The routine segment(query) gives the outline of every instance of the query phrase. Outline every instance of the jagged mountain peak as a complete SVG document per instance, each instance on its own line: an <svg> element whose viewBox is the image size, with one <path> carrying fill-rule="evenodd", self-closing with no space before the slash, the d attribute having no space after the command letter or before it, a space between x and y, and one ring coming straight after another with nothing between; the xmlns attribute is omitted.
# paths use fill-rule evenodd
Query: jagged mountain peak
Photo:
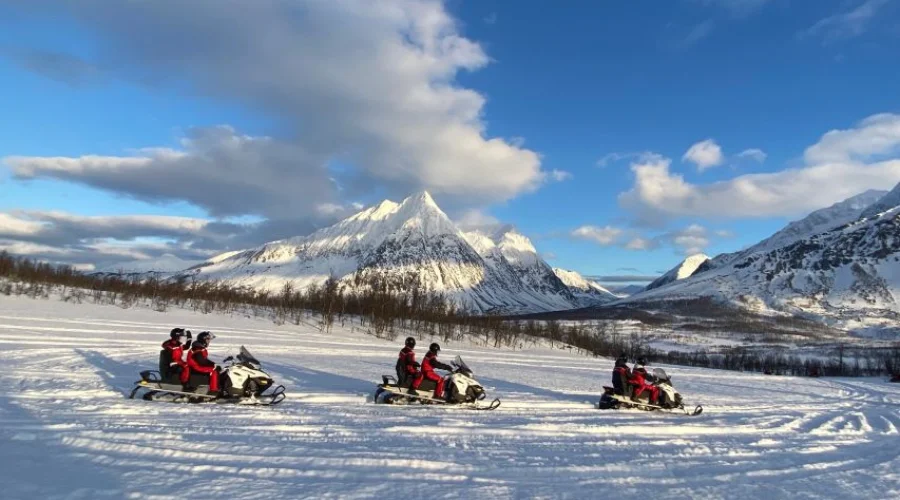
<svg viewBox="0 0 900 500"><path fill-rule="evenodd" d="M488 234L477 232L464 233L445 214L426 190L405 198L401 203L385 200L337 223L306 236L277 241L215 262L207 262L182 273L202 279L220 280L235 285L277 291L289 282L297 289L319 284L333 275L350 288L355 275L384 277L392 281L407 282L413 276L427 289L442 293L460 306L474 312L517 313L569 309L579 305L574 296L539 256L529 240L509 226L502 232L493 231Z"/></svg>
<svg viewBox="0 0 900 500"><path fill-rule="evenodd" d="M650 290L661 287L670 283L686 279L693 275L701 265L710 260L709 256L702 253L698 253L689 256L663 275L652 282L647 286L646 290Z"/></svg>

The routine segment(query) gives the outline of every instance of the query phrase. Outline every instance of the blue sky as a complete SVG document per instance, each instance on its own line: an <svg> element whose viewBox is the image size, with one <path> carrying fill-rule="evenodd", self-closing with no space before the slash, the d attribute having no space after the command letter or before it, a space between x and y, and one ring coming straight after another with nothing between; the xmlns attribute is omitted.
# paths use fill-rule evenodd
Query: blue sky
<svg viewBox="0 0 900 500"><path fill-rule="evenodd" d="M0 247L44 258L98 266L171 254L187 261L225 250L303 233L383 197L397 198L427 188L452 217L472 223L500 221L516 224L555 265L594 275L654 274L666 270L690 252L720 253L750 245L804 214L870 188L889 189L900 180L900 92L900 2L887 0L800 2L753 0L679 0L668 2L540 2L399 0L380 2L274 2L229 12L206 0L138 5L89 0L74 6L51 0L32 8L0 6L0 110Z"/></svg>

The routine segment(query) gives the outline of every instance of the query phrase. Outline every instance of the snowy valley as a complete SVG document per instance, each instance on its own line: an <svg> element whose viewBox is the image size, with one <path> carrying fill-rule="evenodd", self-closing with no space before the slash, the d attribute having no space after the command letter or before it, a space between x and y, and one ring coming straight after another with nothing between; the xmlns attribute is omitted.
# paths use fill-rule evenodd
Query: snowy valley
<svg viewBox="0 0 900 500"><path fill-rule="evenodd" d="M392 372L400 344L373 338L351 323L325 334L312 325L275 325L269 320L171 310L165 313L144 309L0 296L0 355L5 369L0 376L0 442L2 498L45 498L354 498L415 497L428 490L439 496L478 498L587 498L610 495L620 498L891 498L900 495L900 452L895 445L900 427L900 386L877 379L809 379L665 366L686 401L705 405L702 416L688 417L632 410L602 411L592 407L610 376L613 360L586 356L540 342L515 350L489 348L467 340L443 342L443 356L461 355L502 406L491 413L451 408L374 405L368 400L380 375ZM211 330L218 335L209 352L217 360L246 345L288 391L288 400L274 408L134 401L125 398L139 371L155 368L160 344L172 326Z"/></svg>

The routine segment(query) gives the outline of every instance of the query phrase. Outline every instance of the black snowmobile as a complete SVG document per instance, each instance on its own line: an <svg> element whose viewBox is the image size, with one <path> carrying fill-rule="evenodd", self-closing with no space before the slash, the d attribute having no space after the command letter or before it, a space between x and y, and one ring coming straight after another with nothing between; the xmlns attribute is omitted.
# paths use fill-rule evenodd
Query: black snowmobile
<svg viewBox="0 0 900 500"><path fill-rule="evenodd" d="M627 378L623 374L615 373L618 380L614 380L614 387L604 386L604 393L601 397L597 407L603 409L634 408L651 411L681 412L692 416L701 414L703 410L702 406L698 405L691 411L686 410L682 397L675 389L668 374L662 368L654 368L652 372L652 384L658 388L659 394L657 404L650 404L650 392L645 392L636 398L633 396L635 387L628 383Z"/></svg>
<svg viewBox="0 0 900 500"><path fill-rule="evenodd" d="M152 401L185 402L197 403L204 402L230 403L271 406L281 402L286 398L284 386L275 386L273 378L261 369L261 364L243 345L238 354L225 359L226 367L219 375L221 388L220 394L209 394L209 377L204 374L191 374L187 384L182 385L176 372L169 369L170 355L164 348L160 354L159 371L148 370L140 372L141 380L137 381L129 397L133 400L140 392L144 400Z"/></svg>
<svg viewBox="0 0 900 500"><path fill-rule="evenodd" d="M404 371L399 363L396 369L398 376L388 375L382 375L382 384L378 385L374 394L374 402L378 404L434 404L458 406L463 406L478 410L493 410L500 406L500 399L495 399L486 406L479 406L479 402L485 400L486 394L484 388L474 377L474 373L458 355L451 364L453 371L448 375L444 377L444 394L442 398L434 398L433 393L437 386L436 382L426 379L422 381L415 394L408 394L413 380Z"/></svg>

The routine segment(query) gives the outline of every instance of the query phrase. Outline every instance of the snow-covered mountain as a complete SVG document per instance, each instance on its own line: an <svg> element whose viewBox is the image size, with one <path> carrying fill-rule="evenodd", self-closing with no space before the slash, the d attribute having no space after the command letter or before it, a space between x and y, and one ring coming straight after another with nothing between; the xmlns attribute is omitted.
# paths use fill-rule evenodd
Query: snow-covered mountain
<svg viewBox="0 0 900 500"><path fill-rule="evenodd" d="M613 293L594 281L589 280L577 272L553 267L553 271L556 275L573 293L582 307L587 307L605 304L622 298L622 296Z"/></svg>
<svg viewBox="0 0 900 500"><path fill-rule="evenodd" d="M426 191L397 203L387 200L308 236L280 240L193 267L182 274L200 279L220 280L230 284L278 292L287 282L298 289L323 283L332 275L352 290L356 274L363 278L375 276L406 282L415 281L428 290L442 293L466 310L479 313L520 313L572 309L580 303L569 289L540 257L529 240L508 226L492 232L479 231L463 232L442 211Z"/></svg>
<svg viewBox="0 0 900 500"><path fill-rule="evenodd" d="M716 256L708 265L712 267L719 267L732 261L747 257L751 254L775 250L786 246L803 239L844 225L861 217L865 210L875 207L889 192L882 190L869 190L830 206L813 212L802 219L790 223L785 227L768 238L742 251ZM898 201L887 208L900 205L900 199Z"/></svg>
<svg viewBox="0 0 900 500"><path fill-rule="evenodd" d="M695 273L696 269L711 259L707 255L699 253L688 257L676 266L646 286L646 290L650 290L661 287L670 283L688 278Z"/></svg>
<svg viewBox="0 0 900 500"><path fill-rule="evenodd" d="M706 296L719 298L756 310L770 309L819 317L836 326L860 331L868 327L896 329L900 313L900 191L899 185L866 208L853 203L835 205L841 215L823 219L821 224L830 228L818 233L798 236L794 241L783 245L761 243L755 252L740 252L717 267L712 267L689 278L641 294L630 300L639 301ZM832 224L842 220L855 210L858 217L836 226ZM809 218L792 225L797 227ZM821 210L811 215L822 215Z"/></svg>

